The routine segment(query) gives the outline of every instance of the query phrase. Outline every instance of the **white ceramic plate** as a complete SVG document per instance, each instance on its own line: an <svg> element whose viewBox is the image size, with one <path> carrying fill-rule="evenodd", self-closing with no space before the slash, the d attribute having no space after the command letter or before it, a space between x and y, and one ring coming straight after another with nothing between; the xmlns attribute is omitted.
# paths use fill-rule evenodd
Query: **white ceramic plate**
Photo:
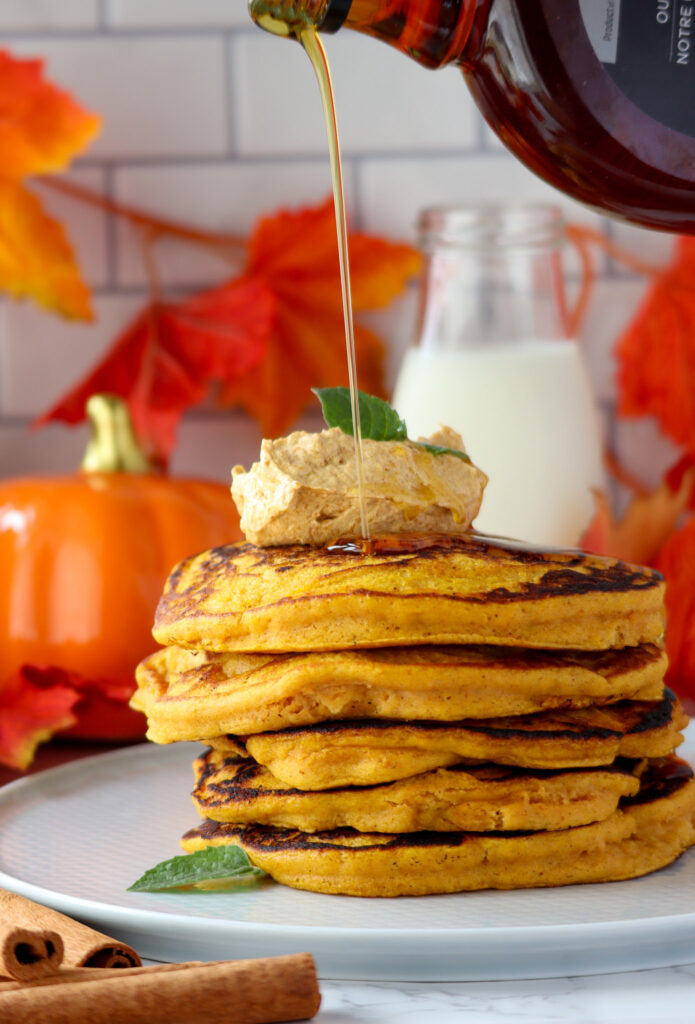
<svg viewBox="0 0 695 1024"><path fill-rule="evenodd" d="M470 980L557 977L686 964L695 961L695 848L665 870L637 881L551 889L373 900L305 893L271 883L233 893L134 894L125 890L144 870L177 853L180 834L199 820L188 798L192 783L191 762L200 747L180 744L163 748L146 745L82 760L11 784L0 790L0 885L68 913L130 943L145 957L161 960L224 959L309 951L315 956L321 977L388 980Z"/></svg>

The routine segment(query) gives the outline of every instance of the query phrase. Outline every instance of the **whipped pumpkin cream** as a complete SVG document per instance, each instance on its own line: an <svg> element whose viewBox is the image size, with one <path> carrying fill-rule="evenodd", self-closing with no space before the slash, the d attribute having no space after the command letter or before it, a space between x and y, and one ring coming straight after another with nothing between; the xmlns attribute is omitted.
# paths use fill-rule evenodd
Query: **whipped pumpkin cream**
<svg viewBox="0 0 695 1024"><path fill-rule="evenodd" d="M232 494L241 518L241 527L248 541L258 546L299 544L321 546L336 540L361 537L361 528L353 438L337 427L316 433L298 431L286 437L262 441L260 458L248 472L241 465L233 468ZM467 532L479 510L487 476L470 462L449 454L433 454L412 441L378 441L362 439L366 510L372 534L427 532L458 534ZM460 435L449 427L442 427L424 442L466 452Z"/></svg>

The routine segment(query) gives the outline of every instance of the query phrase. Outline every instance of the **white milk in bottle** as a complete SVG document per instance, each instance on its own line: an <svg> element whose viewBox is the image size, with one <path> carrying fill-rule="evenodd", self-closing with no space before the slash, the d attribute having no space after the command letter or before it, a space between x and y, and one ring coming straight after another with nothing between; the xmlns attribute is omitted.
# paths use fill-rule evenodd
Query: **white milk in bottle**
<svg viewBox="0 0 695 1024"><path fill-rule="evenodd" d="M406 421L410 438L430 433L443 423L460 431L472 460L489 476L481 511L474 525L478 531L553 546L574 546L593 514L592 489L603 485L600 433L592 394L579 345L567 337L560 248L564 228L560 212L550 206L436 209L425 211L419 219L420 237L426 256L419 316L418 344L407 352L398 377L392 404Z"/></svg>

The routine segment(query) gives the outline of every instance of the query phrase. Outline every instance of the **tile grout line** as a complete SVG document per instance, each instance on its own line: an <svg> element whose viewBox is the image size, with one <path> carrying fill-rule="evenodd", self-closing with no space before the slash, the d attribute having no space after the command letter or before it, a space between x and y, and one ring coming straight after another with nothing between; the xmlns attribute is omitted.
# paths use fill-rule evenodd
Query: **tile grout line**
<svg viewBox="0 0 695 1024"><path fill-rule="evenodd" d="M98 27L101 33L109 33L110 27L110 4L109 0L98 0L98 7L97 11L98 21Z"/></svg>
<svg viewBox="0 0 695 1024"><path fill-rule="evenodd" d="M119 231L116 216L104 210L106 239L106 258L108 289L109 294L119 287L119 275L118 271L120 250L119 241ZM116 185L115 181L116 167L107 165L104 169L104 184L106 198L112 201L116 201ZM96 289L92 289L93 294L97 294Z"/></svg>
<svg viewBox="0 0 695 1024"><path fill-rule="evenodd" d="M223 58L225 89L225 121L227 137L227 149L230 157L237 157L239 146L239 124L237 100L234 91L234 67L233 50L234 46L232 33L225 33L223 37L224 53Z"/></svg>
<svg viewBox="0 0 695 1024"><path fill-rule="evenodd" d="M243 27L215 24L196 26L187 25L175 26L119 26L113 23L109 14L108 0L99 0L96 25L82 28L60 26L22 29L3 29L0 23L0 37L3 41L14 42L32 41L30 42L53 41L64 42L94 40L101 38L132 40L137 37L150 40L157 37L165 39L209 37L227 33L237 35L246 34L247 30Z"/></svg>
<svg viewBox="0 0 695 1024"><path fill-rule="evenodd" d="M476 157L486 159L500 158L511 166L511 157L507 153L496 154L475 148L450 150L424 150L403 149L386 151L382 150L364 150L341 147L345 158L382 163L394 163L404 161L448 162L469 160ZM117 164L120 168L163 169L175 164L181 166L215 166L229 162L229 154L183 154L172 153L153 156L84 157L74 161L73 166L77 168L88 168L109 163ZM326 154L316 149L296 152L250 153L234 153L234 162L244 166L277 164L317 163L326 161Z"/></svg>

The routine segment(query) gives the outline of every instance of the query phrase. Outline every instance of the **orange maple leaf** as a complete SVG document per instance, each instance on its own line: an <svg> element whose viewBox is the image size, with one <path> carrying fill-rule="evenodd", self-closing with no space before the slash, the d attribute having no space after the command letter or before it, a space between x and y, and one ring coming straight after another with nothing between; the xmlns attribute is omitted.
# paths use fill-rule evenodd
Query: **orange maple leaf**
<svg viewBox="0 0 695 1024"><path fill-rule="evenodd" d="M331 198L318 206L293 212L283 211L260 221L249 242L249 254L245 272L247 278L261 280L273 293L275 303L274 316L265 357L241 381L223 389L220 398L226 404L242 406L260 422L264 436L277 436L290 426L313 399L311 387L347 384L347 359L334 210ZM350 234L350 267L353 307L356 312L385 306L420 268L420 254L412 247L361 234ZM356 322L355 341L359 386L369 393L383 395L383 346L378 336Z"/></svg>
<svg viewBox="0 0 695 1024"><path fill-rule="evenodd" d="M657 489L652 492L633 497L621 519L616 519L613 515L605 493L594 490L595 512L592 521L580 540L580 548L599 554L604 554L637 564L651 565L662 547L673 532L691 500L695 478L695 469L691 468L684 472L669 474Z"/></svg>
<svg viewBox="0 0 695 1024"><path fill-rule="evenodd" d="M695 517L691 516L681 525L684 516L692 505L694 495L695 469L689 459L681 459L665 476L659 487L652 492L634 496L621 520L614 519L605 495L595 491L596 509L594 519L580 541L580 546L586 550L619 558L628 562L653 566L664 575L666 582L666 606L667 616L666 647L669 659L667 681L680 695L695 698Z"/></svg>
<svg viewBox="0 0 695 1024"><path fill-rule="evenodd" d="M0 51L0 151L3 155L2 176L18 180L27 176L59 171L65 168L76 153L83 149L93 137L99 126L99 119L83 110L66 92L60 90L43 78L43 61L35 59L16 59L5 51Z"/></svg>
<svg viewBox="0 0 695 1024"><path fill-rule="evenodd" d="M45 213L38 199L24 187L23 181L27 176L49 173L64 169L75 155L82 150L97 132L100 122L96 116L86 112L66 93L59 90L43 78L43 62L39 60L19 60L0 50L0 287L16 297L31 297L44 307L57 310L65 316L86 319L91 318L89 292L81 277L69 245L60 225Z"/></svg>
<svg viewBox="0 0 695 1024"><path fill-rule="evenodd" d="M44 212L38 199L21 184L0 177L0 287L16 298L30 297L43 307L57 311L67 317L87 319L91 316L89 290L82 280L71 249L60 224Z"/></svg>
<svg viewBox="0 0 695 1024"><path fill-rule="evenodd" d="M204 399L212 382L228 385L247 373L263 356L273 311L273 296L262 281L242 279L194 295L179 303L152 303L122 331L106 355L90 373L35 422L36 427L54 421L77 423L84 419L86 403L92 394L106 391L123 397L128 403L139 439L156 462L165 463L175 443L177 425L184 410Z"/></svg>
<svg viewBox="0 0 695 1024"><path fill-rule="evenodd" d="M622 335L617 345L619 400L618 412L622 415L651 415L656 417L663 432L690 453L695 453L695 238L680 238L675 249L674 259L654 280L637 314Z"/></svg>
<svg viewBox="0 0 695 1024"><path fill-rule="evenodd" d="M25 666L3 683L0 693L0 762L12 768L23 770L30 765L37 746L59 731L74 725L77 719L72 711L82 696L74 689L47 679L44 673Z"/></svg>

